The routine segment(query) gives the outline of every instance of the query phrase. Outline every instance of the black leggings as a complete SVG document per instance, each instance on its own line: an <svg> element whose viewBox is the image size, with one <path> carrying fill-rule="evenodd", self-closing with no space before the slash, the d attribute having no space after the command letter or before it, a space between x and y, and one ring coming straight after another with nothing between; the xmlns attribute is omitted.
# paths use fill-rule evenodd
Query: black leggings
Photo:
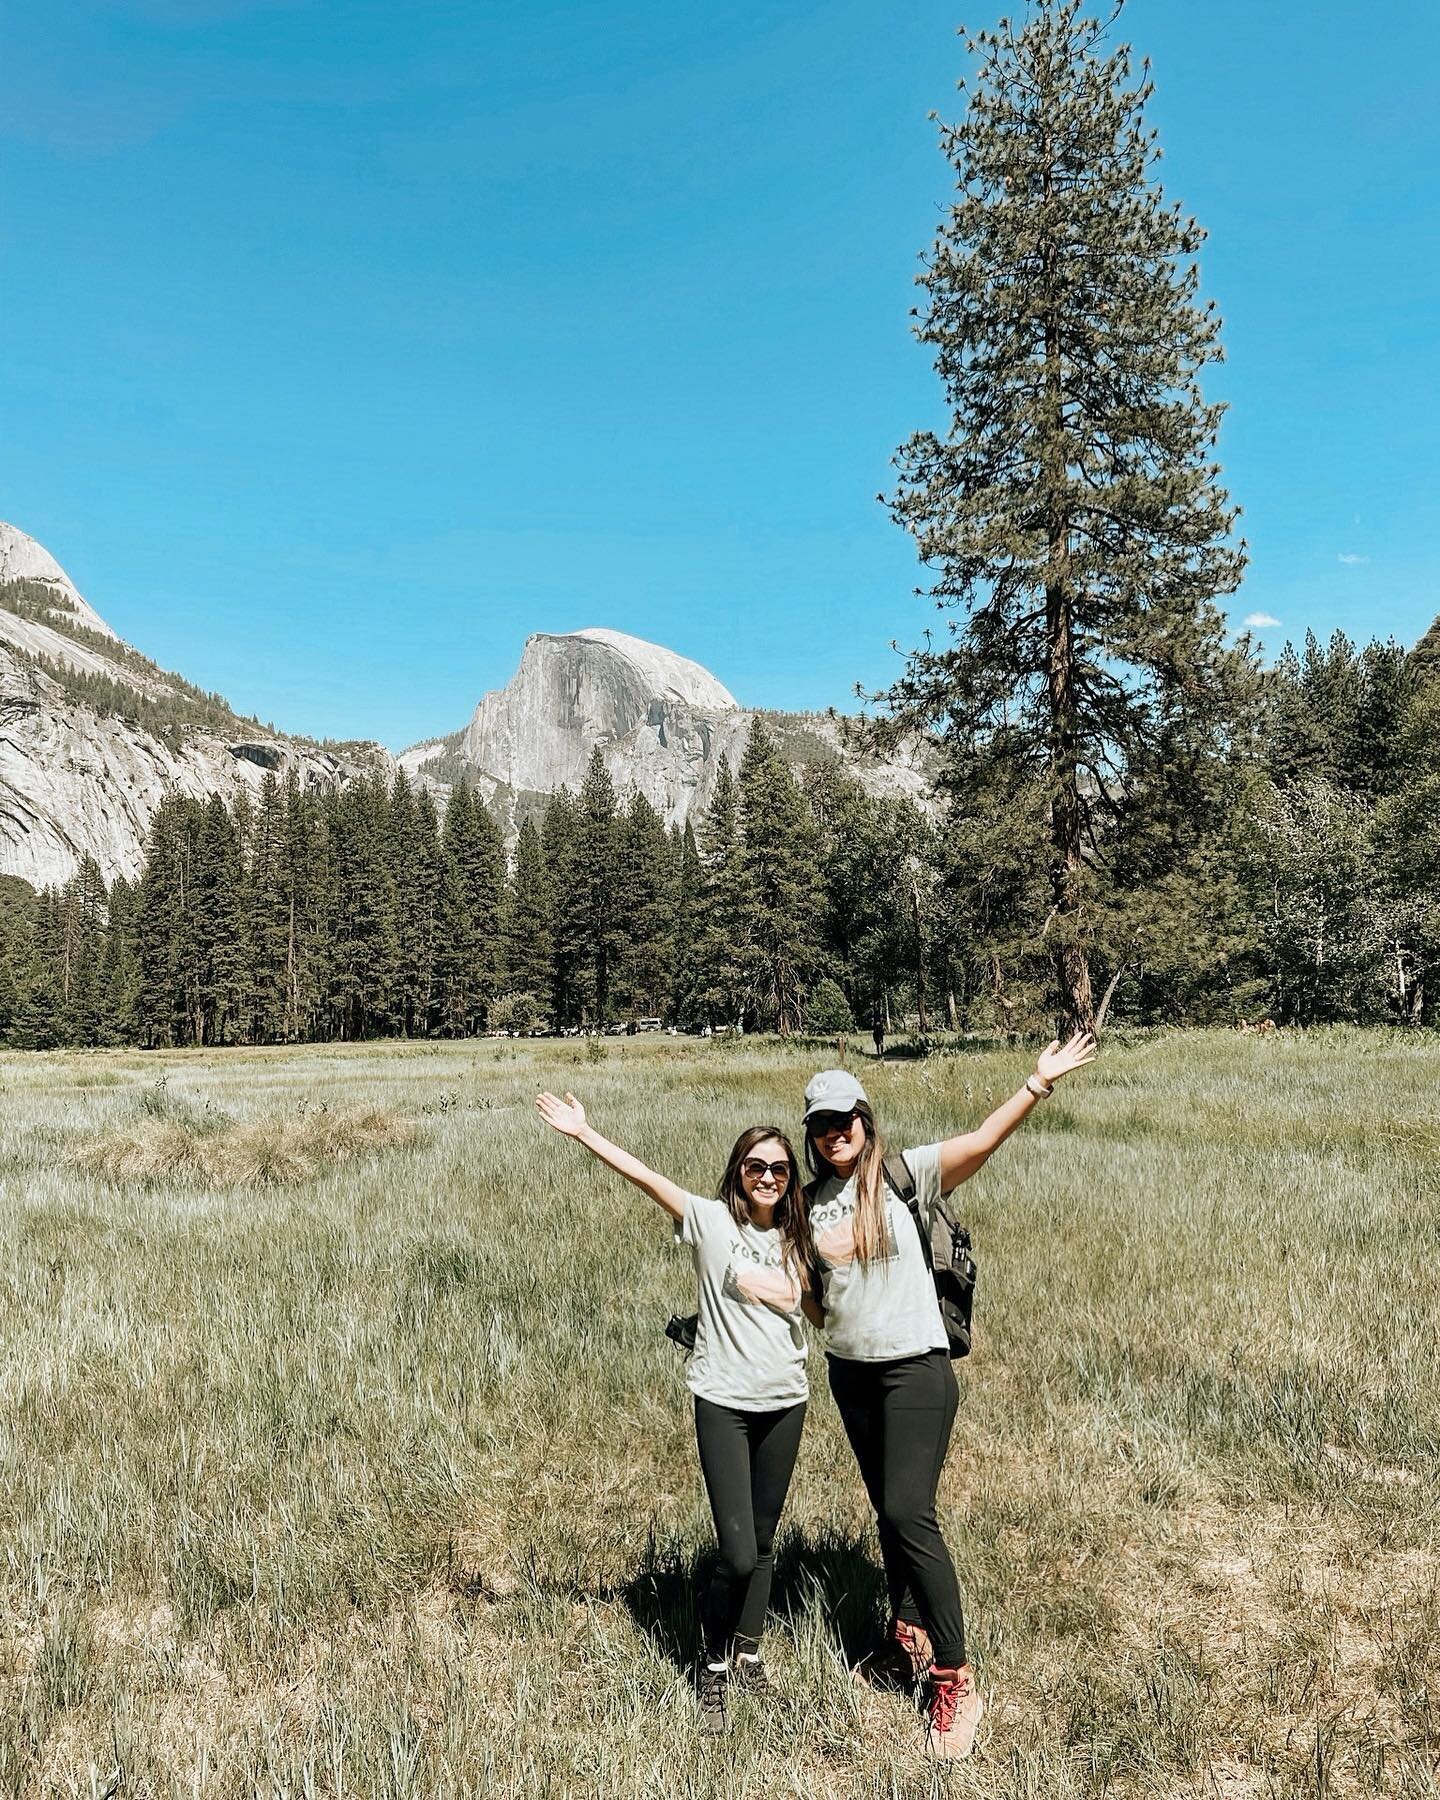
<svg viewBox="0 0 1440 1800"><path fill-rule="evenodd" d="M869 1363L828 1357L830 1385L875 1513L892 1610L896 1618L922 1625L930 1633L935 1661L939 1667L958 1667L966 1661L964 1623L955 1570L939 1528L935 1505L938 1482L958 1406L958 1387L946 1353L934 1351L896 1361Z"/></svg>
<svg viewBox="0 0 1440 1800"><path fill-rule="evenodd" d="M698 1450L720 1550L703 1613L706 1659L717 1662L735 1650L756 1653L768 1603L773 1570L773 1540L796 1461L806 1410L804 1401L779 1411L751 1412L716 1404L695 1396L695 1415Z"/></svg>

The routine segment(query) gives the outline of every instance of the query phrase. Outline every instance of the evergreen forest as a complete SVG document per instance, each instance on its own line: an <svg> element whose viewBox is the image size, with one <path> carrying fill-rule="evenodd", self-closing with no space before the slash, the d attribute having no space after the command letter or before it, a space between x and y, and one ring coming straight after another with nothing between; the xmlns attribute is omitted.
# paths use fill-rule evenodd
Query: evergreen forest
<svg viewBox="0 0 1440 1800"><path fill-rule="evenodd" d="M598 751L578 792L559 790L510 847L477 792L462 782L443 806L401 776L306 789L266 772L254 800L168 798L156 812L139 881L107 886L90 860L62 888L37 894L12 878L0 892L0 1038L11 1047L224 1045L604 1028L649 1016L683 1028L838 1032L872 1024L1009 1033L1048 1027L1057 1003L1046 921L1054 905L1046 857L1013 816L979 814L975 794L943 793L935 811L868 794L839 761L795 775L757 719L738 771L724 763L704 814L668 829L644 796L617 794ZM1254 727L1196 772L1181 822L1142 788L1116 810L1120 825L1087 872L1102 925L1087 946L1107 1022L1141 1024L1384 1022L1432 1026L1440 1013L1440 621L1415 648L1310 639L1255 679ZM1144 851L1151 833L1167 842L1149 878Z"/></svg>

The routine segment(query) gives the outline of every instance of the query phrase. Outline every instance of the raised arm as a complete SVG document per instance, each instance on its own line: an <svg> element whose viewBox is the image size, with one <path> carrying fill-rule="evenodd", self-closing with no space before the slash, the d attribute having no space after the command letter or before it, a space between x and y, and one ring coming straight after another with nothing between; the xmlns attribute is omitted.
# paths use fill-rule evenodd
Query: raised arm
<svg viewBox="0 0 1440 1800"><path fill-rule="evenodd" d="M1062 1078L1092 1061L1098 1050L1093 1034L1081 1030L1062 1046L1057 1038L1039 1056L1034 1073L1021 1088L986 1118L975 1130L952 1137L940 1144L940 1175L942 1192L947 1193L973 1175Z"/></svg>
<svg viewBox="0 0 1440 1800"><path fill-rule="evenodd" d="M609 1168L644 1191L675 1219L684 1219L686 1192L667 1178L654 1172L639 1160L605 1138L587 1123L584 1107L569 1092L561 1099L548 1091L537 1095L536 1107L542 1118L557 1131L576 1140Z"/></svg>

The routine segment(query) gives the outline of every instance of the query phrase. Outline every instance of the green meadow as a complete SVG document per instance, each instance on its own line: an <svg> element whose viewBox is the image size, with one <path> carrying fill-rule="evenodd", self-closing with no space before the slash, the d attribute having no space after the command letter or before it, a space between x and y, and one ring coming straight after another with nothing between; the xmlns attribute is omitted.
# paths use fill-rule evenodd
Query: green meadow
<svg viewBox="0 0 1440 1800"><path fill-rule="evenodd" d="M695 1588L711 1543L679 1357L662 1330L692 1286L657 1209L539 1124L536 1088L573 1089L600 1128L683 1182L707 1191L743 1124L796 1121L801 1084L835 1045L662 1039L8 1056L1 1058L0 1793L28 1796L666 1796L1431 1796L1440 1748L1440 1383L1436 1259L1440 1243L1440 1045L1419 1035L1341 1032L1264 1038L1181 1033L1107 1045L963 1191L981 1266L978 1331L942 1492L990 1715L971 1764L929 1769L907 1698L854 1685L847 1669L881 1610L878 1564L861 1490L814 1355L812 1416L782 1534L770 1699L743 1699L729 1740L701 1739L689 1679ZM1024 1077L1024 1051L962 1047L861 1069L892 1142L921 1144L971 1124Z"/></svg>

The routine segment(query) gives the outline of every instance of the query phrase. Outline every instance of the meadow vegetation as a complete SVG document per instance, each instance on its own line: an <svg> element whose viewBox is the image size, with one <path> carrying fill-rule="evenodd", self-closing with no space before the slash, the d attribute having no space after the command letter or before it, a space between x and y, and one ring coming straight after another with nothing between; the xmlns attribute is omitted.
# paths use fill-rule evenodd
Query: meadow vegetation
<svg viewBox="0 0 1440 1800"><path fill-rule="evenodd" d="M13 1054L0 1058L0 1379L0 1793L32 1796L682 1796L1312 1796L1432 1794L1440 1742L1440 1554L1436 1508L1440 1400L1435 1297L1440 1049L1422 1036L1340 1030L1306 1035L1165 1034L1109 1046L964 1191L981 1265L979 1333L941 1496L992 1712L974 1763L927 1769L904 1697L854 1687L846 1669L881 1606L875 1548L860 1487L814 1357L816 1399L782 1536L771 1702L742 1700L731 1740L701 1740L688 1679L696 1582L711 1541L678 1356L661 1329L692 1288L656 1209L542 1129L531 1109L537 1087L576 1090L606 1133L703 1191L743 1123L794 1123L801 1081L835 1045L749 1041L482 1042L216 1052ZM975 1046L863 1066L879 1115L909 1144L977 1119L1022 1076L1022 1052Z"/></svg>

